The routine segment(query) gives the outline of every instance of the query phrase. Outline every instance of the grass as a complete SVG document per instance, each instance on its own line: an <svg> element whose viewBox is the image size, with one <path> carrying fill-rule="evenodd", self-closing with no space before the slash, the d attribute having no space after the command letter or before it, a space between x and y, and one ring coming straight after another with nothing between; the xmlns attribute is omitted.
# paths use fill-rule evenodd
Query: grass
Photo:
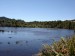
<svg viewBox="0 0 75 56"><path fill-rule="evenodd" d="M57 42L55 42L51 45L45 44L42 49L36 56L75 56L75 36L71 36L73 37L63 38L62 38Z"/></svg>

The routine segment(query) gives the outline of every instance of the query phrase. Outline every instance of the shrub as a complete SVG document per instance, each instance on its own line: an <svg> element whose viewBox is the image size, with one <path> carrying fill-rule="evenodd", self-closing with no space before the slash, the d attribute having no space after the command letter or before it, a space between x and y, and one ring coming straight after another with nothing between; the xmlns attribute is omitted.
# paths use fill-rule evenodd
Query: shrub
<svg viewBox="0 0 75 56"><path fill-rule="evenodd" d="M52 45L48 45L48 44L43 45L43 47L40 53L42 54L36 56L75 56L75 36L71 36L73 37L64 38L62 37L58 42L54 42Z"/></svg>

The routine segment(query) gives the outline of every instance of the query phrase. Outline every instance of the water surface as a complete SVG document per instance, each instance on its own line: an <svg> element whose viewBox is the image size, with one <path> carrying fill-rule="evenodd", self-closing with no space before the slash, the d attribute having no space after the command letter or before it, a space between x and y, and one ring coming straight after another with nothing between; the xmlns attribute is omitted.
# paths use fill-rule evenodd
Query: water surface
<svg viewBox="0 0 75 56"><path fill-rule="evenodd" d="M18 27L20 28L8 27L0 27L0 56L32 56L34 54L38 53L38 52L42 46L42 44L47 44L45 43L52 44L53 42L53 40L59 40L61 36L62 37L71 36L75 33L74 32L73 30L63 29L57 29L43 28L22 28Z"/></svg>

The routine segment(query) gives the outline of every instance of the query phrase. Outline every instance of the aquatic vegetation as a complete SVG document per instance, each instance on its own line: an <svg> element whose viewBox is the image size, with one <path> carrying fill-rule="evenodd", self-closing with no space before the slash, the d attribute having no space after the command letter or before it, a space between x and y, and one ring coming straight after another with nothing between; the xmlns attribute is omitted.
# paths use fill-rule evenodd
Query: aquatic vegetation
<svg viewBox="0 0 75 56"><path fill-rule="evenodd" d="M16 41L16 44L18 44L22 41Z"/></svg>
<svg viewBox="0 0 75 56"><path fill-rule="evenodd" d="M13 37L8 37L11 38Z"/></svg>
<svg viewBox="0 0 75 56"><path fill-rule="evenodd" d="M41 51L35 56L75 56L75 36L71 36L73 37L65 38L62 37L61 40L57 41L59 42L55 42L51 45L49 45L47 44L43 45L42 51Z"/></svg>
<svg viewBox="0 0 75 56"><path fill-rule="evenodd" d="M20 43L18 42L20 41L16 41L16 44Z"/></svg>
<svg viewBox="0 0 75 56"><path fill-rule="evenodd" d="M0 30L0 32L4 32L4 30Z"/></svg>
<svg viewBox="0 0 75 56"><path fill-rule="evenodd" d="M3 43L1 42L0 42L1 45Z"/></svg>
<svg viewBox="0 0 75 56"><path fill-rule="evenodd" d="M10 44L10 42L7 43Z"/></svg>
<svg viewBox="0 0 75 56"><path fill-rule="evenodd" d="M22 43L24 40L20 40L18 41L14 42L17 44L18 44ZM28 43L27 39L25 42L26 43Z"/></svg>
<svg viewBox="0 0 75 56"><path fill-rule="evenodd" d="M28 43L28 41L25 42Z"/></svg>

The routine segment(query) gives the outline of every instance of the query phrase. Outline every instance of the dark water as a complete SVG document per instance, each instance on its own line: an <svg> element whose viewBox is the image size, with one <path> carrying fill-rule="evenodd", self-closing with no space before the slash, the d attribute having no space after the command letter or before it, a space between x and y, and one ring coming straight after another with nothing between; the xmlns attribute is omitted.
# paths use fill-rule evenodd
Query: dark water
<svg viewBox="0 0 75 56"><path fill-rule="evenodd" d="M6 27L0 27L0 56L32 56L34 54L38 53L38 52L42 46L42 44L46 44L46 43L50 44L54 41L52 40L58 40L61 38L59 37L64 37L73 35L74 33L74 31L73 30L61 29L56 29L42 28L18 28L8 27L10 28Z"/></svg>

